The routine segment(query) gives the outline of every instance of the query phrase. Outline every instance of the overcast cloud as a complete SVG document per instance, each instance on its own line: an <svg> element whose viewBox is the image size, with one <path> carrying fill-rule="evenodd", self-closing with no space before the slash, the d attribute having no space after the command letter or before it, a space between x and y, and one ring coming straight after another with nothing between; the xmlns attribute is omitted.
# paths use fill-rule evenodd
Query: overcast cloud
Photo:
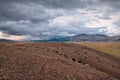
<svg viewBox="0 0 120 80"><path fill-rule="evenodd" d="M115 35L120 35L120 0L0 0L0 38L12 39L16 40L23 39L28 39L26 40L33 39L50 39L48 38L63 36L63 37L67 36L71 36L83 33L92 34L96 34Z"/></svg>

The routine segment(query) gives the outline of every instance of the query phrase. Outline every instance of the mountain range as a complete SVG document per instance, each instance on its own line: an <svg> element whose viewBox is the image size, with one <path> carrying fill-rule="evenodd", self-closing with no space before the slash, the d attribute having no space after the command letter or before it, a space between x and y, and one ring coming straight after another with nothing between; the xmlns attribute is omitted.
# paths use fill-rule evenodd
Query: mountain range
<svg viewBox="0 0 120 80"><path fill-rule="evenodd" d="M116 36L108 36L101 34L80 34L78 35L66 37L62 37L52 38L48 40L30 40L27 42L119 42L120 40L120 35ZM14 41L6 39L0 39L0 42L14 42Z"/></svg>
<svg viewBox="0 0 120 80"><path fill-rule="evenodd" d="M5 39L0 39L0 42L15 42L13 40Z"/></svg>
<svg viewBox="0 0 120 80"><path fill-rule="evenodd" d="M30 40L33 42L119 42L120 40L120 35L118 36L108 36L100 34L79 34L79 35L67 37L51 38L53 39L45 40Z"/></svg>

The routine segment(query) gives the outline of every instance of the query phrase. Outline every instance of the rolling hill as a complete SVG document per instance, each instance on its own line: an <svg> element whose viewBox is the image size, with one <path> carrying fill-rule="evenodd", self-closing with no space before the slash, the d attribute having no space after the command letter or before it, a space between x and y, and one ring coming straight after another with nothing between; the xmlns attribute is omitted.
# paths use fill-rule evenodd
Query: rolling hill
<svg viewBox="0 0 120 80"><path fill-rule="evenodd" d="M37 43L31 42L33 43L13 42L15 43L0 43L0 79L3 80L119 80L120 78L120 59L117 58L113 56L96 50L91 48L86 47L81 45L70 43L53 43L49 42L43 43Z"/></svg>
<svg viewBox="0 0 120 80"><path fill-rule="evenodd" d="M106 53L116 56L116 57L120 58L120 43L118 42L76 42L74 43L78 44L92 48Z"/></svg>
<svg viewBox="0 0 120 80"><path fill-rule="evenodd" d="M110 37L110 40L113 41L120 41L120 35L116 36L114 36Z"/></svg>

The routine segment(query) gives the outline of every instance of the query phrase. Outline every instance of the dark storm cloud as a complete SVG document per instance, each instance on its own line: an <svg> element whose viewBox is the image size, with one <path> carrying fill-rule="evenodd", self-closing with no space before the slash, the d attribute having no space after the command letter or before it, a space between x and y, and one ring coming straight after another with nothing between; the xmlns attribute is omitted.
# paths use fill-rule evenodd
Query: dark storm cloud
<svg viewBox="0 0 120 80"><path fill-rule="evenodd" d="M75 7L79 8L79 7L83 8L87 7L87 6L90 1L86 3L84 0L83 1L81 0L68 0L70 1L66 0L33 0L35 1L31 0L1 0L0 3L0 16L1 16L6 19L6 18L12 20L10 19L15 20L23 20L28 19L32 21L37 22L43 21L43 22L50 18L54 17L55 15L52 16L48 13L44 11L47 8L45 7L54 9L59 8L64 8L62 9L71 8L77 8Z"/></svg>
<svg viewBox="0 0 120 80"><path fill-rule="evenodd" d="M41 21L46 19L46 17L47 19L49 15L46 14L43 7L41 6L37 6L34 4L28 4L14 3L8 4L8 3L4 5L0 5L0 16L4 16L2 17L12 20L10 19L15 20L31 20L35 21L40 20Z"/></svg>
<svg viewBox="0 0 120 80"><path fill-rule="evenodd" d="M105 14L114 14L118 12L120 12L120 8L119 10L120 4L120 0L97 0L98 7L99 6L103 7L103 11L104 9L105 11ZM108 7L107 9L105 8ZM105 9L106 9L107 10L105 10Z"/></svg>
<svg viewBox="0 0 120 80"><path fill-rule="evenodd" d="M113 7L120 7L120 0L0 0L1 3L11 3L15 2L20 3L25 3L30 2L39 4L47 7L58 8L85 8L89 6L91 6L91 7L95 5L97 6L104 5L110 6Z"/></svg>
<svg viewBox="0 0 120 80"><path fill-rule="evenodd" d="M23 29L20 29L10 28L10 26L8 27L0 27L0 31L1 31L6 34L13 35L18 35L19 36L28 34L26 33L28 32L21 30Z"/></svg>
<svg viewBox="0 0 120 80"><path fill-rule="evenodd" d="M74 8L79 7L83 8L89 6L87 5L92 4L92 1L88 0L87 1L85 0L1 0L1 3L9 3L16 2L20 3L31 2L39 4L47 7L56 8Z"/></svg>
<svg viewBox="0 0 120 80"><path fill-rule="evenodd" d="M102 6L109 6L109 9L105 10L105 12L104 12L103 17L100 18L108 19L109 16L108 17L106 17L106 14L108 14L108 15L111 14L111 13L116 12L116 9L118 11L120 6L120 0L96 0L95 2L94 0L2 0L0 1L0 16L6 17L5 18L9 18L12 19L13 18L17 20L21 20L21 19L30 19L34 21L37 21L40 20L41 21L42 19L38 17L38 18L36 16L38 16L38 14L41 15L41 17L43 17L44 19L43 20L45 20L47 18L48 19L48 15L50 18L51 16L50 16L44 12L44 9L46 9L46 8L52 8L52 9L56 9L56 8L62 8L62 9L77 9L77 8L86 9L86 10L96 10L95 8L98 6L100 7L102 7ZM44 7L36 6L36 5L40 5ZM29 3L34 3L31 5ZM34 13L32 13L32 10ZM32 6L31 8L30 6ZM34 6L36 6L35 8ZM33 9L32 7L34 7ZM36 14L35 12L37 12ZM37 14L37 13L39 13ZM45 14L43 15L43 14ZM37 15L35 16L35 15ZM17 8L16 8L17 7ZM41 14L42 14L42 15ZM46 17L45 17L46 16ZM44 17L45 17L45 18Z"/></svg>
<svg viewBox="0 0 120 80"><path fill-rule="evenodd" d="M94 20L95 19L90 19L90 16L84 16L86 17L78 16L79 15L88 15L89 10L90 11L93 11L97 19L110 20L111 20L111 16L114 15L120 11L119 9L120 5L120 0L0 0L0 31L1 31L6 34L13 35L18 35L20 36L25 35L29 35L33 37L36 37L41 39L45 39L57 36L67 36L74 35L82 33L100 33L99 30L104 26L101 26L101 28L87 28L90 27L85 24L90 22L90 20ZM78 12L76 12L75 12L78 8L79 10ZM102 14L100 15L96 15L100 13ZM81 11L84 10L82 11L86 11L88 12L83 12ZM80 13L79 12L80 11L82 13ZM81 19L76 19L79 18ZM61 24L56 24L59 23ZM62 24L62 28L61 26Z"/></svg>
<svg viewBox="0 0 120 80"><path fill-rule="evenodd" d="M104 5L106 4L112 7L120 7L120 0L98 0L98 3L100 3Z"/></svg>

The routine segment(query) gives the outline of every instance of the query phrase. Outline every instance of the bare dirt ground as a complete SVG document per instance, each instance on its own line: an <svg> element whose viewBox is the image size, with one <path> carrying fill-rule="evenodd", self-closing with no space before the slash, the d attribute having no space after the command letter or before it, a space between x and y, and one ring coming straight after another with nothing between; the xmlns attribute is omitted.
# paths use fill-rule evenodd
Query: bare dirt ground
<svg viewBox="0 0 120 80"><path fill-rule="evenodd" d="M117 58L105 53L80 45L71 43L23 43L19 42L17 43L0 43L0 80L119 80L120 78L120 59Z"/></svg>

